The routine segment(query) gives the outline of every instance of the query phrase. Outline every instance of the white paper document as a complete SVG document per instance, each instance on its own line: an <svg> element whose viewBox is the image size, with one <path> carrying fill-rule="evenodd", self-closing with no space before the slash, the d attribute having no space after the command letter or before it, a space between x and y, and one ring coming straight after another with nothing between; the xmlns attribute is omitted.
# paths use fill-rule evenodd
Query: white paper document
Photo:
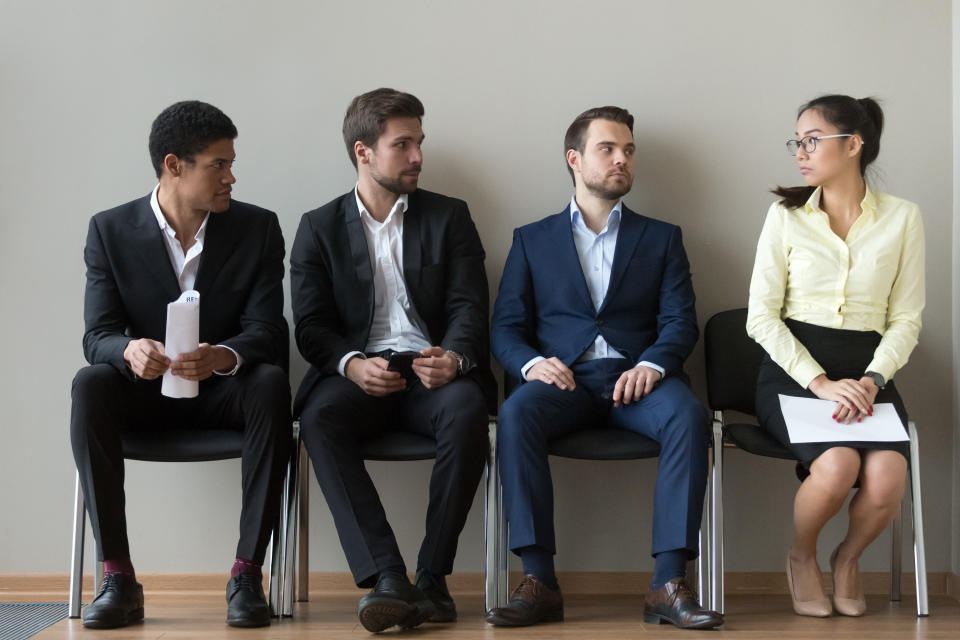
<svg viewBox="0 0 960 640"><path fill-rule="evenodd" d="M867 442L888 442L907 441L908 437L903 424L892 403L879 403L873 405L873 415L864 418L862 422L855 421L850 424L839 423L832 419L837 403L834 401L796 397L779 394L780 405L787 427L791 443L806 443L852 441Z"/></svg>
<svg viewBox="0 0 960 640"><path fill-rule="evenodd" d="M196 350L199 345L199 293L193 289L182 293L179 299L167 305L166 337L164 342L165 354L173 361L182 353L188 353ZM198 382L188 380L175 376L169 370L163 374L161 390L162 395L173 398L191 398L198 396Z"/></svg>

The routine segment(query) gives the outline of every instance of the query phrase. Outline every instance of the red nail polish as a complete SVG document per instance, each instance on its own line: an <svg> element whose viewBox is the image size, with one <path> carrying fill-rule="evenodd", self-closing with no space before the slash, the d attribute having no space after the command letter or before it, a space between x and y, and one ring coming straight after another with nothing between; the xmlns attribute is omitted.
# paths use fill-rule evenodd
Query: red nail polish
<svg viewBox="0 0 960 640"><path fill-rule="evenodd" d="M837 414L833 414L832 417L832 418L836 420L837 416Z"/></svg>
<svg viewBox="0 0 960 640"><path fill-rule="evenodd" d="M862 422L862 418L858 418L858 422Z"/></svg>

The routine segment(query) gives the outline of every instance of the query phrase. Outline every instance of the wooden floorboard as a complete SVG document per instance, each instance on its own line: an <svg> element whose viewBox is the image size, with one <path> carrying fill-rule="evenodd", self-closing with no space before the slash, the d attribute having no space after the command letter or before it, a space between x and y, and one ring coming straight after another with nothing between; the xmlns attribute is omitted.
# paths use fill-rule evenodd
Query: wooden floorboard
<svg viewBox="0 0 960 640"><path fill-rule="evenodd" d="M294 618L283 619L264 629L234 629L224 625L225 605L223 593L209 591L188 593L151 592L146 595L146 622L132 627L108 631L85 630L79 620L64 620L34 637L39 640L107 638L111 640L262 639L321 638L325 640L373 637L356 622L356 603L363 591L346 595L326 595L296 606ZM867 616L857 619L838 617L823 619L800 618L792 613L788 597L780 595L732 595L727 598L727 623L717 633L729 638L824 639L957 639L960 635L960 603L946 596L932 597L930 617L917 619L912 598L892 604L883 596L869 596ZM448 624L426 624L415 630L401 633L406 638L469 640L483 638L535 639L558 638L611 640L632 637L655 638L695 637L697 632L683 632L672 627L645 624L642 619L642 595L572 595L566 599L566 621L520 629L493 628L484 622L481 595L455 595L460 615L460 622ZM400 632L395 629L384 633L380 637L396 637Z"/></svg>

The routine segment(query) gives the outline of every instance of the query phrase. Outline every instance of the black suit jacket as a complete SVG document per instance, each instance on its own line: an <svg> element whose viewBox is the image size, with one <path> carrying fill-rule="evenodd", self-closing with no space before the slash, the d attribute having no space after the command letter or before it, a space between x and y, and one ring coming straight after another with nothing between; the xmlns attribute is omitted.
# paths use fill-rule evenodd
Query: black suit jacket
<svg viewBox="0 0 960 640"><path fill-rule="evenodd" d="M291 253L291 290L297 347L311 366L294 400L294 415L298 415L311 389L324 377L336 375L339 361L348 352L365 350L374 313L374 290L371 260L353 190L302 216ZM462 354L477 366L469 373L483 388L491 413L496 407L496 386L489 369L489 293L484 264L485 252L464 201L419 189L410 194L403 222L403 275L411 303L426 326L430 343Z"/></svg>
<svg viewBox="0 0 960 640"><path fill-rule="evenodd" d="M200 294L200 342L228 345L243 357L245 366L264 362L288 367L288 330L283 314L283 238L275 213L234 200L228 210L209 215L195 288ZM166 326L166 305L180 296L181 291L148 196L94 215L90 222L84 255L88 273L84 305L85 327L83 346L86 359L92 364L109 363L129 377L134 377L122 355L130 339L148 338L164 342Z"/></svg>

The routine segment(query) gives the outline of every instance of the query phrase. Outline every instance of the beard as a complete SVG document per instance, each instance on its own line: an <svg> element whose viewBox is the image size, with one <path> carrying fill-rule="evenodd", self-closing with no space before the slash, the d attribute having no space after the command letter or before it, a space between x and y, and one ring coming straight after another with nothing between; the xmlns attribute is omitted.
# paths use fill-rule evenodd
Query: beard
<svg viewBox="0 0 960 640"><path fill-rule="evenodd" d="M632 177L623 184L611 181L608 185L605 178L597 179L594 178L588 179L584 175L584 185L591 193L599 198L610 201L620 199L629 192L632 186Z"/></svg>
<svg viewBox="0 0 960 640"><path fill-rule="evenodd" d="M402 175L395 178L386 176L375 171L371 171L371 176L375 182L383 188L391 193L398 195L408 194L413 192L417 189L418 179L414 179L412 183L403 181Z"/></svg>

